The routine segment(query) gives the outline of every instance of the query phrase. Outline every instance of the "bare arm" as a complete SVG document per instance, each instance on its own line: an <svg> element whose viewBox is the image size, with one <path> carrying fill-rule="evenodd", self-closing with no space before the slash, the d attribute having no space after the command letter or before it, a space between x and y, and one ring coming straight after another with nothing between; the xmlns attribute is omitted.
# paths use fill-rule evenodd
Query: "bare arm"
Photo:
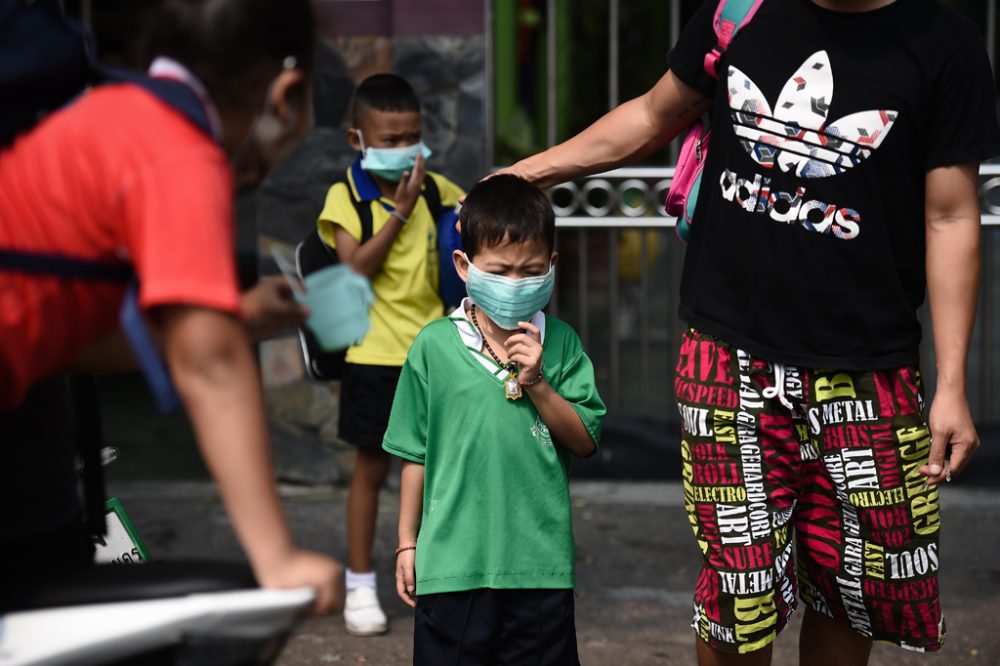
<svg viewBox="0 0 1000 666"><path fill-rule="evenodd" d="M159 311L164 336L166 356L174 382L191 419L203 458L217 483L228 513L260 584L265 587L313 586L317 591L316 611L325 612L340 604L340 567L336 562L318 554L298 550L292 542L274 482L262 397L256 366L242 324L234 317L217 311L190 307L167 307Z"/></svg>
<svg viewBox="0 0 1000 666"><path fill-rule="evenodd" d="M334 238L336 245L336 251L341 262L348 264L358 273L370 278L380 269L397 237L402 230L405 223L394 214L383 227L367 241L361 244L339 225L334 224ZM394 195L395 209L404 218L409 218L420 194L425 174L423 157L418 155L413 171L404 173Z"/></svg>
<svg viewBox="0 0 1000 666"><path fill-rule="evenodd" d="M399 543L400 547L416 545L421 521L425 471L424 466L404 460L401 477L400 500L400 513L398 529ZM408 606L415 607L416 586L415 575L415 549L401 551L397 557L396 574L397 594Z"/></svg>
<svg viewBox="0 0 1000 666"><path fill-rule="evenodd" d="M565 181L608 170L642 159L661 147L675 137L711 106L712 100L679 80L671 71L667 71L654 87L641 96L624 103L603 116L581 133L554 147L523 160L504 170L527 179L543 189Z"/></svg>
<svg viewBox="0 0 1000 666"><path fill-rule="evenodd" d="M341 262L350 265L355 272L366 277L371 278L378 272L403 226L402 222L393 215L386 223L379 232L366 242L361 244L343 228L338 225L334 225L334 235L336 246L336 251Z"/></svg>
<svg viewBox="0 0 1000 666"><path fill-rule="evenodd" d="M554 441L580 457L587 457L595 451L596 445L573 406L564 398L544 379L542 364L543 351L540 331L537 326L529 322L518 322L524 332L510 336L505 344L510 359L518 364L518 379L531 385L522 385L548 429ZM537 377L541 380L534 383Z"/></svg>
<svg viewBox="0 0 1000 666"><path fill-rule="evenodd" d="M245 328L251 340L260 341L302 325L308 315L308 310L294 299L291 288L285 276L268 276L261 278L255 286L242 293L241 304ZM105 373L135 372L139 367L128 341L120 328L112 333L88 346L78 356L71 369L82 372ZM157 346L162 347L158 330L153 330Z"/></svg>
<svg viewBox="0 0 1000 666"><path fill-rule="evenodd" d="M969 344L975 317L980 277L980 213L977 192L978 163L968 163L956 166L934 169L926 175L926 268L937 364L937 385L929 415L932 441L929 465L921 469L931 483L938 483L946 477L945 458L950 447L948 463L952 472L962 471L980 442L972 420L965 389Z"/></svg>
<svg viewBox="0 0 1000 666"><path fill-rule="evenodd" d="M536 409L549 430L553 440L579 457L589 456L595 451L596 446L590 434L584 426L580 416L568 401L556 392L544 379L537 384L524 388Z"/></svg>

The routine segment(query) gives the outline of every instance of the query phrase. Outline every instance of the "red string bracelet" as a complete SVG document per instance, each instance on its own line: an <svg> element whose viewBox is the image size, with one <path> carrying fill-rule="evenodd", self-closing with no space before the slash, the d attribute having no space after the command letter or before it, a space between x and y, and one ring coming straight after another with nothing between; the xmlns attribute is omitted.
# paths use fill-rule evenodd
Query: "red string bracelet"
<svg viewBox="0 0 1000 666"><path fill-rule="evenodd" d="M399 546L395 551L395 555L397 556L401 553L405 551L412 550L416 550L417 547L414 543L413 545Z"/></svg>

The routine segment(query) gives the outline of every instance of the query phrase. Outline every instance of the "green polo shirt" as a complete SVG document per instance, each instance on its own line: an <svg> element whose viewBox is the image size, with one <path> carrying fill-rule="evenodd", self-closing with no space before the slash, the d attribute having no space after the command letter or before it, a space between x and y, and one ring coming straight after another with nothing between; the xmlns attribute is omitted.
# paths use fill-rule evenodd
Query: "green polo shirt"
<svg viewBox="0 0 1000 666"><path fill-rule="evenodd" d="M383 446L389 453L425 466L423 509L416 556L417 594L429 594L483 588L508 589L574 588L574 547L568 480L571 453L554 441L527 394L517 402L506 399L500 367L480 353L474 341L477 334L458 309L455 319L436 319L420 332L409 352L401 374ZM543 319L543 355L545 378L574 408L597 445L606 408L596 390L593 367L576 333L564 322L539 314Z"/></svg>

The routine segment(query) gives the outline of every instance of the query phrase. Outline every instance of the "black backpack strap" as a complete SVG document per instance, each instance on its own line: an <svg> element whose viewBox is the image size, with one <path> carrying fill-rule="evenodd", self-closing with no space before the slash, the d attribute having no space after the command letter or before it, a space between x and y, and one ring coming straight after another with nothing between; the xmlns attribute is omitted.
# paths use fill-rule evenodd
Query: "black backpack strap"
<svg viewBox="0 0 1000 666"><path fill-rule="evenodd" d="M300 246L303 252L303 274L308 274L318 269L339 261L334 249L329 246L320 238L318 228L313 230ZM361 229L361 237L359 245L371 239L373 235L373 220L370 202L361 200L355 197L353 188L345 175L331 185L331 189L342 182L347 189L350 200L359 218ZM319 249L323 250L330 257L323 257Z"/></svg>
<svg viewBox="0 0 1000 666"><path fill-rule="evenodd" d="M8 271L40 275L52 275L67 279L78 279L95 281L128 282L134 273L130 265L119 262L84 259L55 254L0 249L0 271Z"/></svg>
<svg viewBox="0 0 1000 666"><path fill-rule="evenodd" d="M355 197L354 190L349 182L345 178L343 182L347 185L348 192L359 218L361 227L361 238L359 244L363 244L372 238L373 234L373 219L371 211L371 205L369 201L363 201Z"/></svg>
<svg viewBox="0 0 1000 666"><path fill-rule="evenodd" d="M145 74L98 64L94 69L103 83L129 83L144 89L182 116L214 141L221 141L221 136L216 136L217 128L214 128L206 105L191 86L179 80L151 77Z"/></svg>
<svg viewBox="0 0 1000 666"><path fill-rule="evenodd" d="M435 221L440 217L442 207L441 202L440 191L435 180L429 172L424 178L422 195L427 203L428 209Z"/></svg>
<svg viewBox="0 0 1000 666"><path fill-rule="evenodd" d="M295 251L296 267L299 278L303 279L307 276L326 267L339 263L339 259L335 249L331 247L321 238L318 228L312 230L306 238L298 244Z"/></svg>

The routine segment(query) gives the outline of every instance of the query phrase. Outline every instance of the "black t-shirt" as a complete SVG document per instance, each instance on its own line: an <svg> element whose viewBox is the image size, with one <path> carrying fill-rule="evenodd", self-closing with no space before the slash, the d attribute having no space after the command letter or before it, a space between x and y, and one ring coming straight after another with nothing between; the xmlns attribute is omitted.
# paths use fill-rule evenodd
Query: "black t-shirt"
<svg viewBox="0 0 1000 666"><path fill-rule="evenodd" d="M688 324L768 360L803 366L862 370L917 364L921 330L915 313L925 296L925 176L928 169L987 158L1000 152L993 79L981 36L973 23L929 0L899 0L883 8L863 13L832 12L805 0L765 0L754 19L738 35L719 63L719 86L703 69L704 56L717 42L710 23L718 0L706 0L670 54L669 67L680 80L714 98L712 137L682 277L680 315Z"/></svg>

